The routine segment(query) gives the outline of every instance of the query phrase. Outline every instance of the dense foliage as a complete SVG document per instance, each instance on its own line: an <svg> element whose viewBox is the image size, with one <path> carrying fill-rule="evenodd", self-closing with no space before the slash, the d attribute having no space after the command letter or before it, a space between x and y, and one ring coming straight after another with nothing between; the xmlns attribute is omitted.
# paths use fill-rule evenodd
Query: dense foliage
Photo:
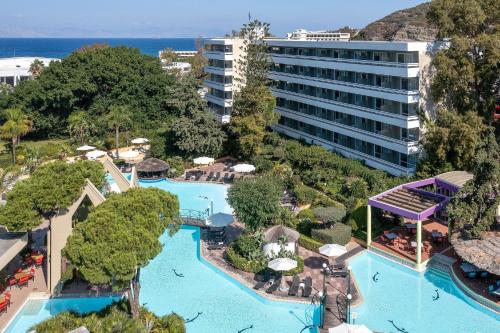
<svg viewBox="0 0 500 333"><path fill-rule="evenodd" d="M280 204L283 188L281 183L275 178L268 176L259 176L254 178L248 178L236 181L232 187L228 191L228 202L234 210L236 217L250 230L255 231L270 224L272 220L277 214L280 208Z"/></svg>
<svg viewBox="0 0 500 333"><path fill-rule="evenodd" d="M88 179L98 188L102 188L105 182L104 171L102 164L90 161L81 161L71 164L61 161L57 161L40 166L28 179L18 182L14 187L7 195L7 204L0 208L0 225L5 225L12 231L23 231L30 230L38 226L41 222L41 218L51 218L61 209L68 207L81 195L81 191L85 185L85 180Z"/></svg>
<svg viewBox="0 0 500 333"><path fill-rule="evenodd" d="M162 317L157 316L145 308L141 309L140 317L137 319L132 319L129 314L129 310L126 301L121 301L111 305L99 312L81 315L75 313L65 312L60 313L36 325L33 329L40 333L65 333L83 326L87 328L92 333L105 333L109 332L124 333L132 332L137 333L145 333L149 332L164 333L186 333L184 321L181 317L174 313Z"/></svg>
<svg viewBox="0 0 500 333"><path fill-rule="evenodd" d="M112 105L127 105L133 114L133 122L144 127L161 120L175 111L171 109L172 100L177 98L174 91L175 78L165 73L162 69L158 59L141 54L139 50L125 47L90 47L78 51L58 62L53 62L43 70L38 79L24 82L17 87L14 92L8 96L12 105L22 105L35 124L34 134L39 137L63 136L67 134L68 120L71 113L81 111L88 113L94 121L101 118ZM98 129L105 130L101 124Z"/></svg>
<svg viewBox="0 0 500 333"><path fill-rule="evenodd" d="M312 238L319 242L327 244L335 244L346 245L351 239L351 227L341 223L336 223L332 228L326 229L313 229L311 235L312 233Z"/></svg>
<svg viewBox="0 0 500 333"><path fill-rule="evenodd" d="M475 237L480 237L484 231L489 231L493 225L497 224L496 217L496 212L497 208L500 204L500 149L496 141L492 132L490 131L486 138L485 143L477 149L474 159L474 164L472 168L474 176L473 180L469 181L465 185L452 200L448 207L449 218L451 222L450 229L454 232L460 232L462 237L468 238Z"/></svg>

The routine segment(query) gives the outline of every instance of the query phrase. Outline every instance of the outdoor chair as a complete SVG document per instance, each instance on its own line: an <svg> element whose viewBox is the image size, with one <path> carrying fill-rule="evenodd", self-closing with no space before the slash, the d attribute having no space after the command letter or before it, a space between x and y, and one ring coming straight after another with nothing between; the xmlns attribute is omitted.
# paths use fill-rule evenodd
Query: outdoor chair
<svg viewBox="0 0 500 333"><path fill-rule="evenodd" d="M29 284L30 276L23 276L25 277L21 277L18 281L18 286L20 289L26 286L26 288Z"/></svg>
<svg viewBox="0 0 500 333"><path fill-rule="evenodd" d="M468 274L467 272L467 277L473 279L477 277L477 272L469 272Z"/></svg>
<svg viewBox="0 0 500 333"><path fill-rule="evenodd" d="M39 257L41 258L37 258L35 261L35 266L37 267L41 267L43 265L43 261L44 257Z"/></svg>
<svg viewBox="0 0 500 333"><path fill-rule="evenodd" d="M203 174L200 172L198 173L197 173L195 177L195 181L201 180L199 179L201 178Z"/></svg>
<svg viewBox="0 0 500 333"><path fill-rule="evenodd" d="M282 278L280 275L280 277L276 279L273 283L265 292L271 294L277 291L281 283Z"/></svg>
<svg viewBox="0 0 500 333"><path fill-rule="evenodd" d="M207 249L211 251L214 250L219 250L224 248L224 244L222 241L221 243L213 244L208 246Z"/></svg>
<svg viewBox="0 0 500 333"><path fill-rule="evenodd" d="M288 295L291 296L297 296L300 286L301 280L300 282L300 278L298 275L294 275L291 287L290 287Z"/></svg>
<svg viewBox="0 0 500 333"><path fill-rule="evenodd" d="M186 172L185 176L185 180L189 180L191 177L191 172L187 171L189 172Z"/></svg>
<svg viewBox="0 0 500 333"><path fill-rule="evenodd" d="M229 176L230 175L226 172L223 177L222 181L225 183L228 182Z"/></svg>
<svg viewBox="0 0 500 333"><path fill-rule="evenodd" d="M0 303L0 314L1 314L5 312L6 314L8 306L8 302L7 301L3 301L5 302Z"/></svg>
<svg viewBox="0 0 500 333"><path fill-rule="evenodd" d="M212 170L207 177L206 180L206 181L210 181L214 176L215 174Z"/></svg>
<svg viewBox="0 0 500 333"><path fill-rule="evenodd" d="M213 178L213 181L218 181L220 177L221 173L219 172L217 172Z"/></svg>
<svg viewBox="0 0 500 333"><path fill-rule="evenodd" d="M488 276L488 272L484 271L480 273L480 277L483 278L487 278Z"/></svg>
<svg viewBox="0 0 500 333"><path fill-rule="evenodd" d="M338 262L333 265L334 270L340 270L344 269L345 265L346 264L342 261L343 262Z"/></svg>
<svg viewBox="0 0 500 333"><path fill-rule="evenodd" d="M8 279L8 285L10 289L14 286L18 285L17 284L17 280L13 277L12 277Z"/></svg>
<svg viewBox="0 0 500 333"><path fill-rule="evenodd" d="M306 277L304 281L304 288L302 292L302 297L310 297L310 296L312 292L312 278L310 277Z"/></svg>
<svg viewBox="0 0 500 333"><path fill-rule="evenodd" d="M269 270L266 269L263 274L262 277L262 278L254 287L255 290L259 290L263 288L266 285L271 282L272 283L274 282L273 278Z"/></svg>
<svg viewBox="0 0 500 333"><path fill-rule="evenodd" d="M10 292L6 292L4 295L4 299L7 303L8 306L10 306L11 300L11 294Z"/></svg>
<svg viewBox="0 0 500 333"><path fill-rule="evenodd" d="M231 174L228 179L228 182L233 182L235 177L235 174Z"/></svg>

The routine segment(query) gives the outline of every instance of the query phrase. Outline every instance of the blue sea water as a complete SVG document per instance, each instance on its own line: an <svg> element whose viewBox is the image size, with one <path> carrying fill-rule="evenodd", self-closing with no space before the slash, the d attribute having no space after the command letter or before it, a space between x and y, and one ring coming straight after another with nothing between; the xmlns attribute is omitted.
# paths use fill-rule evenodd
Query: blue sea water
<svg viewBox="0 0 500 333"><path fill-rule="evenodd" d="M154 56L158 56L158 51L166 48L170 48L180 51L191 51L196 49L196 38L97 38L0 38L0 58L28 56L38 57L63 58L85 45L100 44L107 44L110 46L125 46L137 48L144 54Z"/></svg>
<svg viewBox="0 0 500 333"><path fill-rule="evenodd" d="M431 269L422 274L374 254L367 252L351 260L350 264L364 301L362 305L352 308L351 312L355 314L357 324L364 324L372 330L380 332L398 332L398 328L407 332L414 333L487 333L500 332L500 315L483 307L462 293L447 274L437 272Z"/></svg>

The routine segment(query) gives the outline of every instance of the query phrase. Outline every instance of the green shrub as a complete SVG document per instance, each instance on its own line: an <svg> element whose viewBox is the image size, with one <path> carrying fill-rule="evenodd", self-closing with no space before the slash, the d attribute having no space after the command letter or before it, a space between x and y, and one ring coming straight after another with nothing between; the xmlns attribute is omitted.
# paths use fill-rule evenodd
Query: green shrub
<svg viewBox="0 0 500 333"><path fill-rule="evenodd" d="M317 207L313 209L313 213L318 220L326 224L336 223L342 221L346 215L346 211L345 207L341 206L334 206L324 207L320 206L322 207Z"/></svg>
<svg viewBox="0 0 500 333"><path fill-rule="evenodd" d="M318 196L318 191L305 185L299 184L300 185L296 185L294 189L294 193L298 203L301 205L304 205L313 204Z"/></svg>
<svg viewBox="0 0 500 333"><path fill-rule="evenodd" d="M297 266L295 269L288 271L283 272L283 275L286 276L294 276L294 275L302 273L304 269L304 259L298 256L293 256L295 257L291 258L297 261Z"/></svg>
<svg viewBox="0 0 500 333"><path fill-rule="evenodd" d="M328 244L336 244L345 245L349 242L351 238L351 234L352 230L351 227L341 223L336 223L333 228L327 229L313 229L311 232L312 238L323 243Z"/></svg>
<svg viewBox="0 0 500 333"><path fill-rule="evenodd" d="M302 234L309 236L311 235L311 230L313 229L317 229L322 227L322 224L318 223L314 220L312 220L308 218L304 218L299 220L298 224L296 226L297 231L298 231Z"/></svg>
<svg viewBox="0 0 500 333"><path fill-rule="evenodd" d="M185 171L184 166L184 162L182 158L178 156L172 156L174 157L169 157L166 161L169 165L170 167L168 171L168 175L166 175L170 178L173 178L181 176L184 172Z"/></svg>
<svg viewBox="0 0 500 333"><path fill-rule="evenodd" d="M310 219L311 221L315 220L315 216L313 210L309 208L308 209L304 209L302 210L297 214L297 218L302 219Z"/></svg>
<svg viewBox="0 0 500 333"><path fill-rule="evenodd" d="M258 156L253 159L253 162L256 168L256 171L259 173L264 173L272 170L273 168L273 162L266 158L262 156Z"/></svg>
<svg viewBox="0 0 500 333"><path fill-rule="evenodd" d="M309 250L317 252L319 251L319 247L323 246L324 244L305 235L301 234L299 240L299 244L300 246Z"/></svg>
<svg viewBox="0 0 500 333"><path fill-rule="evenodd" d="M266 269L267 265L267 261L260 259L248 260L248 259L240 255L235 251L233 243L227 248L226 253L226 259L235 267L243 271L247 272L256 273L260 272L265 269Z"/></svg>
<svg viewBox="0 0 500 333"><path fill-rule="evenodd" d="M172 313L168 315L167 314L166 318L164 317L165 322L168 329L168 333L185 333L186 331L185 325L185 321L182 317L175 313Z"/></svg>
<svg viewBox="0 0 500 333"><path fill-rule="evenodd" d="M260 249L260 241L256 238L250 235L243 235L236 239L233 244L235 252L243 257L248 258L250 254L259 249Z"/></svg>

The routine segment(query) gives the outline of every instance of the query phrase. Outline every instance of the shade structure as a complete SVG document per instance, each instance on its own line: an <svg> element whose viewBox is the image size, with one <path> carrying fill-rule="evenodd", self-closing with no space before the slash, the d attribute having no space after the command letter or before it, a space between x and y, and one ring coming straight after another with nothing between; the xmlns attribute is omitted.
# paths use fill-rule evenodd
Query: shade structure
<svg viewBox="0 0 500 333"><path fill-rule="evenodd" d="M373 333L369 328L364 325L354 325L343 323L333 328L329 328L328 333Z"/></svg>
<svg viewBox="0 0 500 333"><path fill-rule="evenodd" d="M89 145L83 145L85 146L81 146L76 149L78 151L91 151L96 149L97 148Z"/></svg>
<svg viewBox="0 0 500 333"><path fill-rule="evenodd" d="M166 173L169 169L169 164L159 159L155 158L149 158L137 164L136 163L136 168L138 175L139 179L157 179L165 177Z"/></svg>
<svg viewBox="0 0 500 333"><path fill-rule="evenodd" d="M214 162L214 158L208 157L199 157L194 159L193 158L193 163L197 165L206 165L210 164Z"/></svg>
<svg viewBox="0 0 500 333"><path fill-rule="evenodd" d="M119 157L122 159L129 159L134 158L139 156L139 152L137 151L132 150L128 150L119 153ZM116 152L114 152L113 155L114 156L116 157Z"/></svg>
<svg viewBox="0 0 500 333"><path fill-rule="evenodd" d="M254 166L250 164L238 164L233 167L234 172L243 173L250 173L255 171L255 166Z"/></svg>
<svg viewBox="0 0 500 333"><path fill-rule="evenodd" d="M271 260L268 264L268 268L272 269L276 271L288 271L293 269L297 267L297 261L289 258L278 258Z"/></svg>
<svg viewBox="0 0 500 333"><path fill-rule="evenodd" d="M135 144L144 144L149 142L149 140L145 138L136 138L130 141L132 142L130 143Z"/></svg>
<svg viewBox="0 0 500 333"><path fill-rule="evenodd" d="M346 247L338 244L325 244L319 248L319 252L324 255L330 257L336 257L345 254L347 251Z"/></svg>
<svg viewBox="0 0 500 333"><path fill-rule="evenodd" d="M106 152L101 150L94 150L89 152L85 155L88 159L92 159L91 160L99 158L106 155Z"/></svg>
<svg viewBox="0 0 500 333"><path fill-rule="evenodd" d="M206 225L210 227L225 227L233 223L234 220L233 215L225 213L217 213L210 216L209 217L206 222Z"/></svg>

